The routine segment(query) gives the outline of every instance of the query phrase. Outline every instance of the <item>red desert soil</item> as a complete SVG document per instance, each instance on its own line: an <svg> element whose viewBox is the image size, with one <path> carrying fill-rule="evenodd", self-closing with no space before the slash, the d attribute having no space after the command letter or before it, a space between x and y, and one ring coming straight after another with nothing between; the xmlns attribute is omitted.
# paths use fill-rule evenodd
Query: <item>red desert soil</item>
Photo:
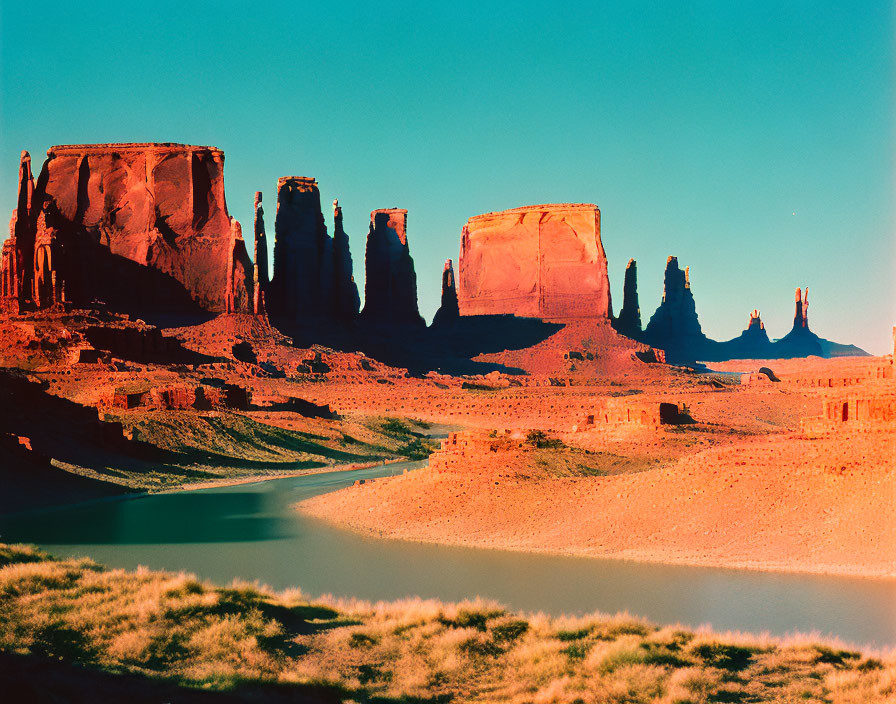
<svg viewBox="0 0 896 704"><path fill-rule="evenodd" d="M661 467L640 472L605 476L555 477L540 469L532 451L486 453L463 468L434 470L426 468L314 498L299 504L300 511L370 534L410 540L470 546L710 566L896 578L896 429L885 429L855 437L831 436L809 440L792 433L749 438L723 447L710 447Z"/></svg>

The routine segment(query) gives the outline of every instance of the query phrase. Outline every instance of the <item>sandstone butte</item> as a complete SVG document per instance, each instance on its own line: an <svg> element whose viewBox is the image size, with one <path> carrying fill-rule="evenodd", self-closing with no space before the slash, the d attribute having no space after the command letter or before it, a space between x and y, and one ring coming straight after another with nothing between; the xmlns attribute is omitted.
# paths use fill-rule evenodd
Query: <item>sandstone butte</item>
<svg viewBox="0 0 896 704"><path fill-rule="evenodd" d="M424 322L418 311L416 277L413 259L410 255L407 233L407 210L398 208L372 210L366 248L365 306L361 314L363 319L376 321L381 324L424 326Z"/></svg>
<svg viewBox="0 0 896 704"><path fill-rule="evenodd" d="M344 320L352 319L357 315L359 305L357 289L352 276L352 262L347 237L342 226L342 210L339 206L338 201L334 201L334 238L328 234L322 211L318 184L313 177L288 176L279 178L274 251L274 276L269 288L269 311L273 315L298 322L334 318Z"/></svg>
<svg viewBox="0 0 896 704"><path fill-rule="evenodd" d="M592 204L549 204L522 207L475 216L469 219L463 229L460 254L458 298L461 316L505 314L549 319L588 318L610 319L611 303L606 257L601 240L599 208Z"/></svg>
<svg viewBox="0 0 896 704"><path fill-rule="evenodd" d="M10 238L3 247L4 295L42 308L57 302L89 304L96 299L129 306L222 312L235 303L244 306L253 299L251 264L238 228L232 224L226 205L223 176L224 153L218 148L168 143L131 143L52 146L35 185L31 173L30 155L23 151L20 169L18 204L10 225Z"/></svg>

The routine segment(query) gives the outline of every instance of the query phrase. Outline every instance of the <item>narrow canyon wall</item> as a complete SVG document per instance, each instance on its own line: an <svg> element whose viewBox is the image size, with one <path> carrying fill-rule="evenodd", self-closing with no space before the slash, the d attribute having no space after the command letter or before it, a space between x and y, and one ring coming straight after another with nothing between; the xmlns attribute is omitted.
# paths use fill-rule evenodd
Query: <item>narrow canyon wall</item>
<svg viewBox="0 0 896 704"><path fill-rule="evenodd" d="M463 230L459 266L458 298L461 315L513 314L519 316L549 318L610 318L611 306L606 256L601 242L599 209L593 204L551 204L522 207L469 218Z"/></svg>

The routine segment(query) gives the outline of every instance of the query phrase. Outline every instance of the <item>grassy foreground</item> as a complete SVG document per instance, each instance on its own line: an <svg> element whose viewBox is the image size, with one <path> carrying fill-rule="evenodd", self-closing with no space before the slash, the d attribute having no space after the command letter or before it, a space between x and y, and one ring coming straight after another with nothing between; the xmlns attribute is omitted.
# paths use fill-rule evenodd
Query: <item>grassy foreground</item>
<svg viewBox="0 0 896 704"><path fill-rule="evenodd" d="M514 614L482 600L455 604L418 600L378 603L324 599L311 602L298 591L275 593L245 583L216 588L185 574L107 569L88 560L57 560L29 547L0 544L0 654L16 660L16 672L29 660L45 664L60 661L71 667L68 676L124 677L135 693L162 682L186 694L192 688L258 700L298 696L305 701L410 702L751 702L896 702L896 661L892 654L879 658L806 639L784 641L740 635L719 635L673 627L661 628L624 616L595 615L572 619ZM56 696L60 677L37 677L32 694ZM101 697L103 688L94 682L94 693ZM0 681L13 670L0 668Z"/></svg>

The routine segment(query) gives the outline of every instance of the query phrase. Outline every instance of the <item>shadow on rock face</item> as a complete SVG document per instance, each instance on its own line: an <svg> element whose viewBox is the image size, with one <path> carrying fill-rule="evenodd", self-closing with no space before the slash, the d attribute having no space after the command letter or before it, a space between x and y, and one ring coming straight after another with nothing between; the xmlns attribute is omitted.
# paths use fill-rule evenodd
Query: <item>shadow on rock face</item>
<svg viewBox="0 0 896 704"><path fill-rule="evenodd" d="M437 371L448 374L484 374L495 371L511 374L522 374L523 370L491 362L476 362L473 358L481 354L528 348L541 342L563 328L563 324L547 322L536 318L523 318L510 315L462 316L451 324L427 328L411 325L391 325L379 321L367 325L363 320L353 325L314 324L310 322L302 325L276 320L271 320L283 333L292 337L295 345L304 348L317 343L336 350L348 352L360 351L382 363L408 369L411 374L422 375L430 371Z"/></svg>

